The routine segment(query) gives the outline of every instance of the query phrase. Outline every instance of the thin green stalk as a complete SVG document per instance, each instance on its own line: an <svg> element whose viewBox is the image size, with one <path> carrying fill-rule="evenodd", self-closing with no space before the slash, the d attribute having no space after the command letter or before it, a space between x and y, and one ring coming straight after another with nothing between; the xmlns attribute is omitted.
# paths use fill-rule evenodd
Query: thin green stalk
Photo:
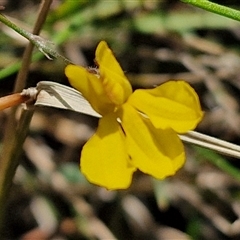
<svg viewBox="0 0 240 240"><path fill-rule="evenodd" d="M0 70L0 80L5 78L17 72L20 68L22 63L19 61L17 62L13 63L10 65L5 67L5 68ZM53 42L57 45L62 43L65 42L66 39L68 39L70 34L71 34L71 30L67 29L62 29L64 30L60 32L56 32L56 33L53 37ZM32 56L32 62L38 61L38 60L42 59L44 55L41 52L37 51ZM67 64L71 63L68 60L65 60L63 61ZM63 59L62 56L61 59ZM61 56L60 53L59 55Z"/></svg>
<svg viewBox="0 0 240 240"><path fill-rule="evenodd" d="M205 0L181 0L182 2L190 4L195 6L206 10L223 16L239 21L240 21L240 11L215 3Z"/></svg>
<svg viewBox="0 0 240 240"><path fill-rule="evenodd" d="M50 47L49 46L49 41L46 40L37 35L36 34L37 30L32 33L29 32L19 27L12 22L7 18L4 15L0 14L0 21L9 27L14 30L22 36L29 40L32 44L36 46L47 58L51 59L51 57L53 57L61 59L67 64L69 64L72 62L66 58Z"/></svg>
<svg viewBox="0 0 240 240"><path fill-rule="evenodd" d="M10 28L14 30L24 37L30 41L32 33L30 33L19 27L13 23L2 14L0 14L0 21Z"/></svg>

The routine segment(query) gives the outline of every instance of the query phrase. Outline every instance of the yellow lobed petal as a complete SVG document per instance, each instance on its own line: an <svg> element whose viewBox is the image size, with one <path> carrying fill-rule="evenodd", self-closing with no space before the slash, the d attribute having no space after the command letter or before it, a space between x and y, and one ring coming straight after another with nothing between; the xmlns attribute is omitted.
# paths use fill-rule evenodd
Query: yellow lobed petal
<svg viewBox="0 0 240 240"><path fill-rule="evenodd" d="M125 76L119 64L115 58L112 52L105 41L101 41L98 45L96 51L96 61L99 66L100 73L104 88L108 96L114 104L119 105L123 104L131 94L132 93L132 89L131 85L128 80Z"/></svg>
<svg viewBox="0 0 240 240"><path fill-rule="evenodd" d="M106 113L113 112L115 106L110 100L106 94L102 84L102 81L95 75L91 73L89 73L87 69L83 67L74 65L68 65L65 69L65 73L71 85L76 89L81 92L84 97L89 101L94 110L101 114L101 115L105 115Z"/></svg>
<svg viewBox="0 0 240 240"><path fill-rule="evenodd" d="M111 190L118 189L123 189L128 188L130 184L132 179L132 175L136 168L130 165L129 158L124 140L125 137L119 124L116 120L116 115L113 113L105 116L99 120L99 124L98 128L96 132L84 146L81 155L81 170L88 180L93 183Z"/></svg>
<svg viewBox="0 0 240 240"><path fill-rule="evenodd" d="M163 129L170 128L174 130L179 133L183 133L188 131L194 129L201 120L203 116L198 96L192 87L187 83L183 81L169 81L153 89L145 90L137 90L129 97L128 103L135 107L139 111L147 115L150 119L155 127Z"/></svg>
<svg viewBox="0 0 240 240"><path fill-rule="evenodd" d="M184 147L181 141L175 132L171 129L158 129L154 128L150 121L142 116L130 105L127 103L122 106L122 114L121 118L122 122L122 126L125 132L126 136L126 143L128 147L128 151L131 158L132 164L137 168L143 172L152 176L159 179L162 179L168 176L175 174L178 169L184 165L185 159Z"/></svg>

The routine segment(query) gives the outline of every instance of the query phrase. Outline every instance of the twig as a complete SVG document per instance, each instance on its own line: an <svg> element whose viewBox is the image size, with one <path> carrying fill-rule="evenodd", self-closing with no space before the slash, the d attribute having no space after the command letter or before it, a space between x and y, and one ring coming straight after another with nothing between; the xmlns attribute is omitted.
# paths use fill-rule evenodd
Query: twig
<svg viewBox="0 0 240 240"><path fill-rule="evenodd" d="M213 150L224 155L230 156L233 157L240 159L240 146L230 143L226 141L222 140L203 134L193 131L191 131L183 135L180 135L181 140L187 143L189 143L206 148L212 150Z"/></svg>
<svg viewBox="0 0 240 240"><path fill-rule="evenodd" d="M16 130L15 115L16 109L12 107L12 110L9 116L6 127L0 161L0 219L0 236L3 228L5 209L6 204L13 177L14 177L15 171L19 163L19 157L22 150L22 146L26 136L33 112L28 110L22 114L18 128ZM33 48L33 44L29 43L24 53L23 57L22 66L17 77L14 89L14 92L19 92L25 87L26 79L29 67L31 61L31 57ZM34 27L33 34L39 34L41 28L45 20L50 6L53 0L45 0L41 6L39 14Z"/></svg>

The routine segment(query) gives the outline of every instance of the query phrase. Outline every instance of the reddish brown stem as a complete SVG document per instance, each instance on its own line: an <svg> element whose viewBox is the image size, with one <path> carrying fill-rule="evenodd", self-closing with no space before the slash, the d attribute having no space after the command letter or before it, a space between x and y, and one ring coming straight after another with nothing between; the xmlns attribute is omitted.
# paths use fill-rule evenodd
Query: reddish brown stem
<svg viewBox="0 0 240 240"><path fill-rule="evenodd" d="M14 94L8 95L0 98L0 111L10 107L18 105L25 102L30 99L28 96L21 95L20 93L16 93Z"/></svg>

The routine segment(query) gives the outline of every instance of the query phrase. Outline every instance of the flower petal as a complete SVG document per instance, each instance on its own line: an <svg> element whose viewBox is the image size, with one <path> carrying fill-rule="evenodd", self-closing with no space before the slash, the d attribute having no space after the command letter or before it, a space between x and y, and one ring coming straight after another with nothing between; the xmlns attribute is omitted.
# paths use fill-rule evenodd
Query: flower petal
<svg viewBox="0 0 240 240"><path fill-rule="evenodd" d="M169 81L153 89L147 90L136 90L129 98L128 102L138 110L148 116L156 128L171 128L180 133L186 132L195 128L202 118L203 114L199 101L199 99L194 89L190 85L183 81Z"/></svg>
<svg viewBox="0 0 240 240"><path fill-rule="evenodd" d="M100 75L103 80L103 85L108 96L111 100L111 101L117 105L120 105L124 103L131 94L132 93L132 89L131 85L128 80L125 76L119 64L115 58L112 52L105 41L101 41L98 45L96 51L96 61L99 66L100 74Z"/></svg>
<svg viewBox="0 0 240 240"><path fill-rule="evenodd" d="M132 160L132 164L136 167L143 172L148 174L156 178L161 179L171 175L175 174L178 169L184 165L185 159L184 147L181 141L175 132L171 129L158 129L154 128L150 121L142 116L130 105L127 103L122 106L123 111L122 114L122 125L126 135L126 142L128 147L128 151L130 156Z"/></svg>
<svg viewBox="0 0 240 240"><path fill-rule="evenodd" d="M89 101L94 110L101 114L101 115L105 115L106 113L113 112L115 106L110 100L106 94L106 93L103 87L102 82L97 76L88 72L86 68L80 66L72 65L68 65L65 69L65 73L68 78L71 85L76 89L81 92L84 97Z"/></svg>
<svg viewBox="0 0 240 240"><path fill-rule="evenodd" d="M82 151L81 158L81 169L82 173L86 176L89 181L93 183L107 188L112 190L117 189L123 189L127 188L130 184L132 179L132 175L136 168L130 165L129 158L124 140L125 137L119 124L116 120L116 116L112 113L105 116L99 120L99 125L97 131L84 146Z"/></svg>

